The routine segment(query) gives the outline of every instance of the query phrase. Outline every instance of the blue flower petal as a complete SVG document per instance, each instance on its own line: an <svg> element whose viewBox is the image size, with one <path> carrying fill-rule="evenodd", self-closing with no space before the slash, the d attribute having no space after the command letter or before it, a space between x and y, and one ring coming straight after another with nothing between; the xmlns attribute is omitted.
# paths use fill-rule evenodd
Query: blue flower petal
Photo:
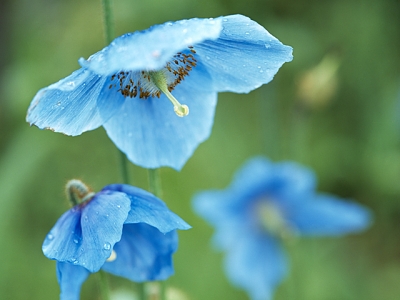
<svg viewBox="0 0 400 300"><path fill-rule="evenodd" d="M241 93L246 93L272 80L274 76L283 64L292 60L292 48L284 45L259 24L244 16L240 15L233 15L216 19L222 21L223 29L218 39L205 41L194 46L198 55L206 66L214 81L214 89L217 91L229 91Z"/></svg>
<svg viewBox="0 0 400 300"><path fill-rule="evenodd" d="M91 273L88 270L80 266L74 265L67 263L57 262L56 267L57 277L61 292L60 295L60 300L80 300L80 293L81 287L83 283Z"/></svg>
<svg viewBox="0 0 400 300"><path fill-rule="evenodd" d="M186 77L183 83L179 85L171 92L180 103L188 105L190 112L188 116L181 118L175 115L171 102L162 94L160 98L149 98L145 100L135 98L125 102L121 112L104 124L107 134L120 150L125 153L132 162L144 168L157 168L161 166L169 166L179 171L191 156L199 144L207 139L211 132L217 98L216 92L209 91L202 83L209 81L209 75L205 72L196 71Z"/></svg>
<svg viewBox="0 0 400 300"><path fill-rule="evenodd" d="M234 285L245 290L249 295L252 300L270 300L276 287L283 279L287 273L287 264L285 255L279 243L271 237L267 236L259 237L248 234L238 236L238 241L226 254L224 263L227 276Z"/></svg>
<svg viewBox="0 0 400 300"><path fill-rule="evenodd" d="M35 125L41 129L49 129L56 132L61 132L67 135L78 135L85 131L92 130L100 126L119 110L125 98L119 93L115 93L115 90L109 88L110 78L102 77L88 70L81 68L65 78L47 87L42 89L36 94L29 107L26 120L32 125Z"/></svg>
<svg viewBox="0 0 400 300"><path fill-rule="evenodd" d="M106 262L103 267L104 270L115 275L124 277L136 282L156 280L164 280L173 274L172 254L176 251L178 243L178 239L176 231L172 231L166 234L162 234L158 229L146 224L141 223L137 224L124 224L122 240L113 247L116 254L116 259L111 262Z"/></svg>
<svg viewBox="0 0 400 300"><path fill-rule="evenodd" d="M82 266L92 272L98 271L110 255L114 244L120 240L122 232L122 228L130 209L130 200L124 193L109 191L98 192L95 197L86 203L75 207L64 213L47 236L42 247L43 252L48 258L57 260L61 262L67 262Z"/></svg>
<svg viewBox="0 0 400 300"><path fill-rule="evenodd" d="M210 224L215 227L215 233L213 237L213 243L216 248L220 250L228 250L237 243L237 232L245 230L244 228L248 222L246 214L241 214L240 211L234 204L236 195L227 191L205 191L207 192L202 192L195 195L192 202L194 211Z"/></svg>
<svg viewBox="0 0 400 300"><path fill-rule="evenodd" d="M299 234L303 235L322 236L338 236L358 232L364 230L370 226L372 222L372 215L369 209L354 202L343 201L333 196L325 195L321 195L309 201L304 201L304 203L293 208L291 212L287 217L289 222Z"/></svg>
<svg viewBox="0 0 400 300"><path fill-rule="evenodd" d="M109 185L103 188L104 191L119 191L125 193L130 198L131 204L131 209L125 222L126 223L145 223L157 228L161 233L166 233L176 229L186 230L192 227L189 225L178 216L168 209L168 207L159 199L150 193L141 189L129 185L117 184Z"/></svg>
<svg viewBox="0 0 400 300"><path fill-rule="evenodd" d="M229 200L234 202L237 199L245 204L250 201L257 201L259 197L266 197L271 199L275 199L282 205L291 205L296 202L301 203L305 198L313 196L316 188L316 179L314 173L309 169L292 162L273 163L262 157L257 157L248 160L244 166L236 172L235 176L228 190L231 194L235 194L235 198Z"/></svg>
<svg viewBox="0 0 400 300"><path fill-rule="evenodd" d="M205 40L214 39L219 36L221 29L221 20L207 19L191 19L174 22L170 22L152 27L147 30L130 33L121 36L117 38L107 47L91 56L87 61L82 58L78 61L82 66L90 69L94 72L104 75L110 75L123 70L135 71L142 70L156 70L160 69L178 52L187 48L188 46L196 44Z"/></svg>

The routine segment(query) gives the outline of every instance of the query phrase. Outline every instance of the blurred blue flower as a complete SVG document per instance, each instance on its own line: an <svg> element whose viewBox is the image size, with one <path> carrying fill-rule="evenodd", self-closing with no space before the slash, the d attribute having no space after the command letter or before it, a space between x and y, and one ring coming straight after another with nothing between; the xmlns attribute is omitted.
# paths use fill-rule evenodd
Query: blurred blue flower
<svg viewBox="0 0 400 300"><path fill-rule="evenodd" d="M207 221L215 227L214 243L217 248L226 252L224 264L226 273L232 284L245 290L253 300L262 300L271 299L275 288L283 279L287 272L287 261L280 242L282 238L292 235L309 236L339 236L349 233L364 230L370 225L371 219L370 211L366 208L353 202L343 201L334 196L316 193L316 179L312 171L298 164L290 162L274 163L262 158L254 158L238 171L230 187L222 191L206 191L196 195L193 202L195 211Z"/></svg>
<svg viewBox="0 0 400 300"><path fill-rule="evenodd" d="M211 131L218 92L226 91L246 93L270 81L284 62L292 61L292 48L283 44L257 23L242 15L233 15L214 19L192 19L156 25L147 30L130 33L118 37L108 46L86 59L81 58L79 62L82 68L56 83L40 90L33 99L28 110L27 121L41 129L47 129L74 136L103 125L114 144L134 163L145 168L156 168L162 166L168 166L180 170L199 144L208 138ZM172 107L177 115L187 117L179 118L174 114Z"/></svg>
<svg viewBox="0 0 400 300"><path fill-rule="evenodd" d="M67 190L73 203L78 197L79 203L62 215L47 236L43 244L42 249L46 257L57 260L57 276L61 290L60 299L79 299L80 288L90 273L99 271L101 269L115 275L124 277L136 282L155 280L164 280L173 274L172 254L176 251L178 244L176 229L190 229L189 225L168 209L164 203L150 193L132 186L119 184L109 185L96 194L90 192L80 181L74 180Z"/></svg>

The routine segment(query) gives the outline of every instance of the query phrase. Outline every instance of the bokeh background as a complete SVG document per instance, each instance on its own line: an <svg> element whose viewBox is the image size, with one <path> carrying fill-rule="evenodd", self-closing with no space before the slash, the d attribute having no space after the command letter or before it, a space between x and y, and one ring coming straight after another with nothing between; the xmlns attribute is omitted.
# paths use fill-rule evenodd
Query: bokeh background
<svg viewBox="0 0 400 300"><path fill-rule="evenodd" d="M174 257L176 273L167 284L183 291L191 299L248 299L245 293L231 286L225 278L222 269L222 255L209 248L212 229L191 211L191 196L199 190L226 188L235 170L253 155L264 155L276 161L295 160L314 169L319 179L318 190L353 199L372 208L375 218L373 227L364 233L343 238L310 238L289 242L287 247L291 268L291 274L277 289L274 299L319 300L400 299L400 0L209 0L195 1L173 0L115 0L113 4L116 35L147 28L154 24L191 17L214 17L238 13L246 15L260 23L284 43L294 48L294 60L284 65L271 83L245 95L220 93L212 136L198 148L180 173L166 167L161 170L164 199L171 208L194 227L190 231L180 232L180 247ZM80 178L97 190L107 184L121 181L118 152L102 128L74 138L31 127L25 122L26 108L38 90L66 76L79 67L77 58L86 57L104 47L103 29L100 0L67 1L55 0L1 0L0 6L0 299L58 299L59 289L55 274L55 263L44 257L41 251L42 241L59 216L69 207L64 196L64 185L69 178ZM82 299L100 299L96 278L92 275L82 288ZM129 170L133 184L147 189L147 172L131 164ZM127 280L111 277L112 290L134 291L135 286Z"/></svg>

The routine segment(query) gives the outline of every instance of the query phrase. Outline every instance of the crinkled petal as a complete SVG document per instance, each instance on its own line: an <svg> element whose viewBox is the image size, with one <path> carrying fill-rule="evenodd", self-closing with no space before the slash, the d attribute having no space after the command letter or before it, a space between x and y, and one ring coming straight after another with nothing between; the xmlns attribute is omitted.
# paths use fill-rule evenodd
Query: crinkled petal
<svg viewBox="0 0 400 300"><path fill-rule="evenodd" d="M292 48L284 45L264 28L260 25L247 17L240 15L233 15L231 16L217 18L217 20L222 20L223 29L218 39L205 41L195 45L194 46L199 57L206 66L213 79L215 91L229 91L242 93L246 93L272 80L274 76L283 64L292 60Z"/></svg>
<svg viewBox="0 0 400 300"><path fill-rule="evenodd" d="M70 263L57 262L56 269L58 282L60 286L61 293L60 294L60 300L80 300L80 295L81 287L84 282L90 274L88 270L80 266L70 264Z"/></svg>
<svg viewBox="0 0 400 300"><path fill-rule="evenodd" d="M130 198L131 204L131 209L125 222L126 224L131 223L145 223L156 228L162 233L166 233L176 229L186 230L192 227L189 225L173 212L169 210L165 203L150 193L141 189L129 185L119 184L112 184L114 185L109 185L103 188L103 190L118 191L125 193Z"/></svg>
<svg viewBox="0 0 400 300"><path fill-rule="evenodd" d="M338 236L358 232L364 230L370 226L372 222L372 212L367 208L354 202L344 201L336 197L328 195L320 195L309 201L305 201L300 205L295 207L288 216L288 221L300 235L325 236L329 235L334 236Z"/></svg>
<svg viewBox="0 0 400 300"><path fill-rule="evenodd" d="M124 98L120 93L116 93L114 89L109 89L110 82L110 78L98 75L88 70L81 68L73 73L69 76L39 91L31 102L26 119L31 125L35 125L41 129L49 129L56 132L61 132L67 135L75 136L80 134L85 131L92 130L102 125L113 115L118 111L124 102Z"/></svg>
<svg viewBox="0 0 400 300"><path fill-rule="evenodd" d="M90 69L94 72L105 75L110 75L122 70L136 71L141 70L155 70L160 69L178 52L185 49L189 46L196 44L205 40L215 39L219 36L221 29L221 20L207 19L191 19L172 22L154 26L146 30L126 34L117 38L107 47L91 56L87 61L82 58L79 61L82 66Z"/></svg>
<svg viewBox="0 0 400 300"><path fill-rule="evenodd" d="M238 241L235 246L227 251L224 262L225 270L228 278L232 284L245 290L252 300L271 300L276 287L283 279L287 273L287 264L285 254L276 240L269 236L259 237L248 234L248 235L238 237Z"/></svg>
<svg viewBox="0 0 400 300"><path fill-rule="evenodd" d="M57 260L61 262L67 262L82 266L92 272L98 271L105 261L111 254L114 244L120 240L122 233L122 228L130 209L130 199L123 193L111 191L104 191L99 193L91 200L83 205L74 207L62 215L45 239L42 249L46 257Z"/></svg>
<svg viewBox="0 0 400 300"><path fill-rule="evenodd" d="M172 231L168 233L163 234L155 228L146 224L141 223L137 224L125 224L121 241L114 246L114 250L117 258L111 262L106 262L103 267L104 270L115 275L124 277L136 282L156 280L164 280L173 274L172 254L176 251L178 244L178 239L176 231Z"/></svg>
<svg viewBox="0 0 400 300"><path fill-rule="evenodd" d="M208 77L207 72L193 72L171 92L180 103L188 105L190 111L188 115L182 118L177 116L170 101L162 94L160 98L150 98L146 100L135 98L125 102L121 113L110 119L104 126L109 137L122 152L135 164L145 168L157 168L163 166L168 166L180 170L193 153L199 144L207 139L211 132L217 98L217 94L195 83L197 79L202 82L206 82Z"/></svg>

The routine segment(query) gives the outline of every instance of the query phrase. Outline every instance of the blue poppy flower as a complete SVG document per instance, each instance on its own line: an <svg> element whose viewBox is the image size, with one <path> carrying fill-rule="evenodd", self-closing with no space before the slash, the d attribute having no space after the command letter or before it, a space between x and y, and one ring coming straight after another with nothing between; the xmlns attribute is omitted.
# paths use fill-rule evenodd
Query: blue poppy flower
<svg viewBox="0 0 400 300"><path fill-rule="evenodd" d="M256 158L251 160L238 172L229 188L221 191L206 191L196 195L193 202L195 211L213 226L215 230L213 241L216 247L225 252L225 271L232 284L245 290L252 300L262 300L271 299L275 288L283 279L287 272L287 261L280 242L282 238L292 235L307 236L338 236L366 229L370 225L371 215L368 209L358 204L342 200L334 196L316 193L316 180L312 171L298 164L290 162L274 163L262 158Z"/></svg>
<svg viewBox="0 0 400 300"><path fill-rule="evenodd" d="M28 110L27 121L41 129L47 129L73 136L79 135L83 132L104 126L108 135L115 144L133 163L146 168L156 168L162 166L168 166L180 170L199 144L208 138L212 127L218 92L228 91L240 93L247 93L270 81L284 62L292 61L292 48L284 45L259 24L242 15L233 15L214 19L191 19L157 25L146 30L122 35L102 50L90 56L88 60L81 58L79 62L82 68L56 83L40 90L33 99Z"/></svg>
<svg viewBox="0 0 400 300"><path fill-rule="evenodd" d="M74 180L69 183L67 190L71 200L77 204L61 216L47 236L43 244L42 249L46 257L57 260L57 276L61 290L61 299L79 299L80 288L90 273L99 271L101 269L115 275L124 277L136 282L155 280L164 280L173 274L172 254L177 250L178 240L176 229L190 229L189 225L168 209L164 203L150 193L132 186L119 184L108 185L99 192L95 194L89 191L85 185L79 181Z"/></svg>

